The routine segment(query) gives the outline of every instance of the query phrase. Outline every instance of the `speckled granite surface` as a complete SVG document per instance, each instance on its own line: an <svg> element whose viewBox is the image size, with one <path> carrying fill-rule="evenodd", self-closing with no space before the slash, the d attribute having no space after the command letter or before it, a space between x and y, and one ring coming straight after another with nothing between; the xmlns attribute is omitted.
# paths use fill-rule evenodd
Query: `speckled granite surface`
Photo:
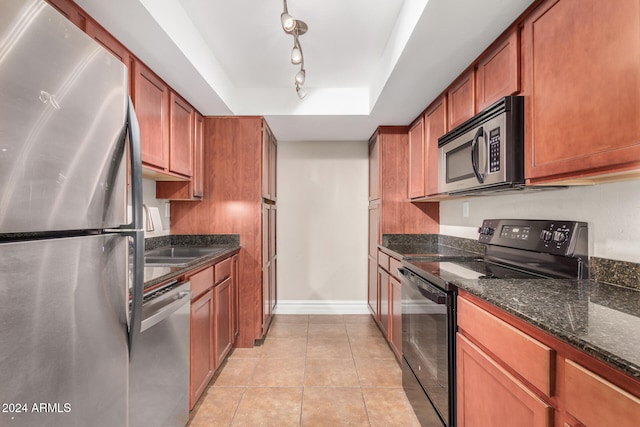
<svg viewBox="0 0 640 427"><path fill-rule="evenodd" d="M381 250L397 258L405 258L415 256L423 256L427 255L437 257L475 257L484 255L484 246L473 240L433 234L386 234L382 236L382 244L379 246Z"/></svg>
<svg viewBox="0 0 640 427"><path fill-rule="evenodd" d="M456 286L480 298L637 379L640 380L640 264L597 258L590 258L591 280L529 279L467 279L447 277ZM434 235L384 235L381 249L410 263L412 255L417 255L421 249L424 254L446 256L462 253L476 255L484 253L483 245L471 240Z"/></svg>
<svg viewBox="0 0 640 427"><path fill-rule="evenodd" d="M147 289L159 284L182 276L190 270L193 270L210 263L215 263L240 251L240 240L239 235L235 234L229 235L177 235L161 236L145 239L145 250L150 250L166 246L195 246L218 247L224 250L211 255L202 257L183 267L145 267L144 272L144 288Z"/></svg>

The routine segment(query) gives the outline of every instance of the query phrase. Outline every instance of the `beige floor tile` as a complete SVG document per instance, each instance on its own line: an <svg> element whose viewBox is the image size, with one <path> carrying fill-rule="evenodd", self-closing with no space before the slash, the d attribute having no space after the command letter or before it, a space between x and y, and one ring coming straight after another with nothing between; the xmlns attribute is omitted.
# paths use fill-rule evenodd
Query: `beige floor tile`
<svg viewBox="0 0 640 427"><path fill-rule="evenodd" d="M359 380L362 387L402 387L402 374L401 369L398 363L395 359L355 359L355 362Z"/></svg>
<svg viewBox="0 0 640 427"><path fill-rule="evenodd" d="M313 338L330 337L347 337L347 331L344 324L340 323L332 324L316 324L310 323L308 330L308 336Z"/></svg>
<svg viewBox="0 0 640 427"><path fill-rule="evenodd" d="M359 336L355 338L349 335L349 339L353 356L356 359L389 359L396 360L393 352L386 341L382 336L378 337L372 336Z"/></svg>
<svg viewBox="0 0 640 427"><path fill-rule="evenodd" d="M351 323L345 325L347 333L350 337L354 337L371 336L384 338L382 333L378 327L375 323Z"/></svg>
<svg viewBox="0 0 640 427"><path fill-rule="evenodd" d="M330 338L324 337L322 338L309 338L307 345L307 360L314 359L347 359L351 360L353 358L350 345L348 340L346 337L342 338Z"/></svg>
<svg viewBox="0 0 640 427"><path fill-rule="evenodd" d="M227 359L217 374L213 382L213 386L246 386L255 369L259 359L255 358L236 358L232 359Z"/></svg>
<svg viewBox="0 0 640 427"><path fill-rule="evenodd" d="M273 324L286 323L296 323L301 324L299 323L309 324L309 315L290 315L276 314L273 319Z"/></svg>
<svg viewBox="0 0 640 427"><path fill-rule="evenodd" d="M282 322L272 324L268 332L267 337L306 337L308 332L308 323L290 323Z"/></svg>
<svg viewBox="0 0 640 427"><path fill-rule="evenodd" d="M268 337L262 346L261 358L304 358L306 354L307 337Z"/></svg>
<svg viewBox="0 0 640 427"><path fill-rule="evenodd" d="M242 396L245 391L245 387L229 387L221 388L209 387L203 394L200 400L190 415L189 427L202 427L225 426L229 425L234 415Z"/></svg>
<svg viewBox="0 0 640 427"><path fill-rule="evenodd" d="M328 426L368 426L369 424L363 398L361 388L323 387L305 387L304 392L302 410L302 426L308 427L319 426L323 427Z"/></svg>
<svg viewBox="0 0 640 427"><path fill-rule="evenodd" d="M309 322L310 324L314 323L319 324L332 324L339 323L344 324L344 319L343 315L309 315Z"/></svg>
<svg viewBox="0 0 640 427"><path fill-rule="evenodd" d="M306 365L304 386L333 387L359 387L360 385L354 363L353 359L308 359Z"/></svg>
<svg viewBox="0 0 640 427"><path fill-rule="evenodd" d="M263 358L258 360L252 375L249 380L248 386L253 387L302 387L304 381L305 363L305 358L282 359L270 358Z"/></svg>
<svg viewBox="0 0 640 427"><path fill-rule="evenodd" d="M300 421L302 398L302 388L250 388L246 390L238 407L235 415L230 426L300 426Z"/></svg>
<svg viewBox="0 0 640 427"><path fill-rule="evenodd" d="M229 355L228 359L239 358L260 358L262 351L263 346L255 346L252 348L234 348L230 355Z"/></svg>
<svg viewBox="0 0 640 427"><path fill-rule="evenodd" d="M368 323L375 324L375 322L370 314L365 314L367 315L343 315L343 317L345 324L349 324L356 323L360 324L364 323Z"/></svg>
<svg viewBox="0 0 640 427"><path fill-rule="evenodd" d="M388 426L419 427L420 425L410 404L402 388L363 388L362 390L371 426Z"/></svg>

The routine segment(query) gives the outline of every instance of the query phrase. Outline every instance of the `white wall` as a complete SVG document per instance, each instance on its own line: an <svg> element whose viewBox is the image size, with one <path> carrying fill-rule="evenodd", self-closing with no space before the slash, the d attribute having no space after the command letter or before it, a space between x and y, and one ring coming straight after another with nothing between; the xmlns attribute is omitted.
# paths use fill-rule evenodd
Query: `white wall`
<svg viewBox="0 0 640 427"><path fill-rule="evenodd" d="M368 187L368 142L278 142L278 195L277 240L278 262L278 313L366 313L367 285Z"/></svg>
<svg viewBox="0 0 640 427"><path fill-rule="evenodd" d="M590 256L640 263L640 180L583 187L573 187L566 189L545 191L533 194L529 193L469 198L440 202L440 234L477 239L477 229L483 219L496 218L558 219L584 221L589 224ZM463 217L463 203L469 203L469 217Z"/></svg>
<svg viewBox="0 0 640 427"><path fill-rule="evenodd" d="M169 214L169 210L166 205L170 202L165 199L156 199L156 181L145 178L143 180L143 203L148 207L154 207L158 208L161 224L156 224L154 221L154 232L145 232L145 237L151 237L161 235L169 234L170 224L170 216L164 214Z"/></svg>

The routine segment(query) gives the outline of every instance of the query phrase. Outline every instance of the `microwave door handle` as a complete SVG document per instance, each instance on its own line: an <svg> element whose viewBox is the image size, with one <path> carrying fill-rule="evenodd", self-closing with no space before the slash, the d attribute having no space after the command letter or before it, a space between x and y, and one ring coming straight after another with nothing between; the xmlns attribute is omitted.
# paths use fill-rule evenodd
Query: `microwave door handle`
<svg viewBox="0 0 640 427"><path fill-rule="evenodd" d="M475 175L477 179L480 183L484 183L485 178L485 174L480 173L478 165L478 159L479 155L478 150L478 142L479 138L483 136L484 132L483 127L480 127L477 131L473 139L471 150L471 157L472 167Z"/></svg>

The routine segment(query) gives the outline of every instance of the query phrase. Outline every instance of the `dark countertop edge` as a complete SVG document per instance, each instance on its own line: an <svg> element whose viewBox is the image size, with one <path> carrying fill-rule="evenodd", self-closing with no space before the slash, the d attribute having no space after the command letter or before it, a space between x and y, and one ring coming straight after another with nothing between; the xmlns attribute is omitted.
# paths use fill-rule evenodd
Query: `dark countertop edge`
<svg viewBox="0 0 640 427"><path fill-rule="evenodd" d="M640 366L591 343L580 338L561 329L554 328L545 322L535 319L523 313L506 306L500 302L477 292L474 289L467 287L462 283L454 283L458 288L463 290L468 293L519 319L549 335L569 345L579 351L581 351L606 364L640 381Z"/></svg>
<svg viewBox="0 0 640 427"><path fill-rule="evenodd" d="M222 260L238 253L241 249L241 245L231 245L222 252L219 252L214 255L204 256L199 258L191 263L181 267L175 267L171 268L171 272L145 282L144 287L145 290L154 286L175 278L184 275L190 271L199 269L209 264L214 264Z"/></svg>

